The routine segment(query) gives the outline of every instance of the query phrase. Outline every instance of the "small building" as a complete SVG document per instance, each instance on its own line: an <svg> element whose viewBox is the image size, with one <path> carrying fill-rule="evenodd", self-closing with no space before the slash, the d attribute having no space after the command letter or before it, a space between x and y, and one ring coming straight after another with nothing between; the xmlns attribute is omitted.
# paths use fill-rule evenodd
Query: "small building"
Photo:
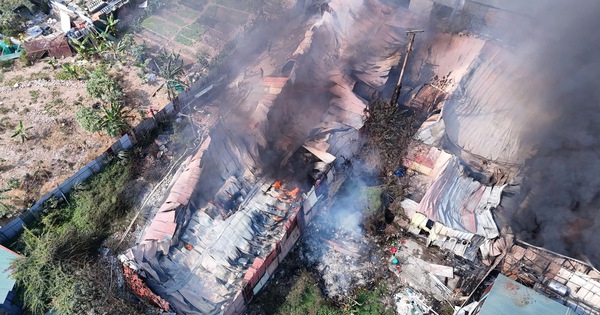
<svg viewBox="0 0 600 315"><path fill-rule="evenodd" d="M505 314L518 315L565 315L576 314L573 310L517 282L512 280L500 273L493 284L487 288L474 310L468 314L475 315L501 315Z"/></svg>
<svg viewBox="0 0 600 315"><path fill-rule="evenodd" d="M72 56L72 52L70 47L64 34L60 34L58 35L53 35L40 38L30 41L24 43L24 47L28 57L30 60L39 59L46 57L62 58Z"/></svg>

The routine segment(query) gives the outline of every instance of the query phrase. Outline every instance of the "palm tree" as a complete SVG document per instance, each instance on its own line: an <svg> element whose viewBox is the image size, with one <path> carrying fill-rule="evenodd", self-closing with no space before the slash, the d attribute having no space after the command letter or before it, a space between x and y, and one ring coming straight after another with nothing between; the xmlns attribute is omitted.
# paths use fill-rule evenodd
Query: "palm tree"
<svg viewBox="0 0 600 315"><path fill-rule="evenodd" d="M21 120L19 120L19 123L15 132L11 137L12 138L17 137L15 136L20 136L21 143L23 143L30 138L28 138L27 130L31 129L33 127L29 127L25 128Z"/></svg>

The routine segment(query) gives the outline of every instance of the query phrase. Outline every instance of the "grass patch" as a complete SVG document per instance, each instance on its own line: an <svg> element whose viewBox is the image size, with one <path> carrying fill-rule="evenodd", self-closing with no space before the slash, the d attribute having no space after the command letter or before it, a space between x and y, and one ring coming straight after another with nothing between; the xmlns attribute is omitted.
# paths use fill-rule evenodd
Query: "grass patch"
<svg viewBox="0 0 600 315"><path fill-rule="evenodd" d="M194 23L184 28L180 31L178 35L181 35L195 41L199 41L202 37L206 31L204 26L200 24L196 23Z"/></svg>
<svg viewBox="0 0 600 315"><path fill-rule="evenodd" d="M167 38L172 38L178 33L179 27L170 23L164 21L154 16L150 16L141 23L143 27L158 34Z"/></svg>
<svg viewBox="0 0 600 315"><path fill-rule="evenodd" d="M178 16L169 14L169 15L164 18L169 22L177 25L182 27L188 25L186 24L190 24L188 22L182 19Z"/></svg>
<svg viewBox="0 0 600 315"><path fill-rule="evenodd" d="M18 83L22 82L26 80L22 75L18 75L14 77L6 82L6 85L9 86L13 86Z"/></svg>
<svg viewBox="0 0 600 315"><path fill-rule="evenodd" d="M111 284L114 279L110 267L102 267L97 259L99 249L104 240L115 230L119 228L118 222L122 222L131 208L130 200L134 197L127 187L133 176L133 162L119 161L106 166L103 171L77 187L68 196L69 204L57 198L52 198L45 203L42 218L30 226L21 236L13 248L22 253L25 257L14 262L14 277L17 281L18 293L30 314L43 314L52 310L59 314L101 313L138 313L140 309L139 305L120 298Z"/></svg>
<svg viewBox="0 0 600 315"><path fill-rule="evenodd" d="M215 17L216 18L219 8L218 6L212 5L208 7L204 14L204 15L209 16Z"/></svg>
<svg viewBox="0 0 600 315"><path fill-rule="evenodd" d="M316 279L304 266L300 266L299 259L296 252L292 252L284 261L280 268L286 269L286 274L280 277L276 283L270 280L264 290L259 293L249 307L250 313L265 314L288 315L390 315L395 313L387 308L381 300L381 296L388 294L385 285L380 285L372 290L364 289L357 289L352 299L348 300L344 307L339 307L334 304L323 295Z"/></svg>
<svg viewBox="0 0 600 315"><path fill-rule="evenodd" d="M51 78L49 74L44 72L35 72L37 73L32 73L29 78L29 80L43 80L47 81L51 80Z"/></svg>
<svg viewBox="0 0 600 315"><path fill-rule="evenodd" d="M174 14L182 18L192 20L192 21L196 19L200 16L200 12L195 10L192 8L184 6L177 6L174 12ZM202 8L198 9L201 11L205 4L202 4ZM194 2L203 2L201 1L191 0Z"/></svg>
<svg viewBox="0 0 600 315"><path fill-rule="evenodd" d="M208 2L208 0L180 0L179 3L187 7L198 11L202 11L204 7Z"/></svg>
<svg viewBox="0 0 600 315"><path fill-rule="evenodd" d="M231 24L236 25L243 25L247 22L248 18L248 14L236 11L228 10L227 15L230 17L224 20Z"/></svg>
<svg viewBox="0 0 600 315"><path fill-rule="evenodd" d="M218 22L217 17L216 19L216 14L211 14L207 12L201 16L196 22L197 23L202 25L208 28L214 28ZM211 6L216 9L218 7Z"/></svg>
<svg viewBox="0 0 600 315"><path fill-rule="evenodd" d="M239 10L246 11L251 10L250 6L249 1L231 0L217 0L214 2L223 6Z"/></svg>
<svg viewBox="0 0 600 315"><path fill-rule="evenodd" d="M303 267L296 269L294 265L294 271L287 275L277 285L270 281L263 292L259 293L256 300L251 304L255 304L267 314L286 315L343 315L344 313L331 304L321 292L314 277L308 270ZM285 268L288 268L295 263L290 261L290 257L287 257ZM255 308L255 305L249 308Z"/></svg>
<svg viewBox="0 0 600 315"><path fill-rule="evenodd" d="M175 36L175 41L185 46L189 46L193 44L191 40L181 34L177 34L176 38Z"/></svg>

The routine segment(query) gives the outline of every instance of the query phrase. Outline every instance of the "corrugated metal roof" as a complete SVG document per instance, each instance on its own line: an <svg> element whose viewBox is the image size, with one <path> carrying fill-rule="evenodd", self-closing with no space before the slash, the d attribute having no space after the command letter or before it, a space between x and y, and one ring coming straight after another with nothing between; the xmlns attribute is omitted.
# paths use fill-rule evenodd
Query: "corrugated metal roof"
<svg viewBox="0 0 600 315"><path fill-rule="evenodd" d="M541 314L546 315L555 315L576 314L571 309L555 301L500 274L497 278L487 296L483 302L480 310L479 315L502 315L506 314L517 315L537 315Z"/></svg>
<svg viewBox="0 0 600 315"><path fill-rule="evenodd" d="M448 160L446 166L422 199L417 210L432 220L437 221L447 226L460 231L467 232L483 236L487 238L494 238L500 235L490 210L499 204L504 185L491 187L482 185L478 182L464 175L463 170L455 156Z"/></svg>
<svg viewBox="0 0 600 315"><path fill-rule="evenodd" d="M0 304L4 302L9 292L14 288L15 280L10 277L11 273L11 265L14 259L22 257L21 256L1 245L0 246Z"/></svg>

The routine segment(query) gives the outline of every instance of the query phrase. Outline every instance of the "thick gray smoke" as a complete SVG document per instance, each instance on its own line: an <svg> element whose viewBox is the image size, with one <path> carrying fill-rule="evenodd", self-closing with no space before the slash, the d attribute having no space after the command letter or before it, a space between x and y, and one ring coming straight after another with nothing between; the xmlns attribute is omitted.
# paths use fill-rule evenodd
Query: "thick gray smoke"
<svg viewBox="0 0 600 315"><path fill-rule="evenodd" d="M536 152L525 164L523 172L524 180L516 208L510 221L514 232L521 238L553 250L581 258L587 258L596 265L600 265L600 244L597 233L600 229L600 38L599 1L591 0L571 1L545 1L537 7L533 30L522 30L531 33L522 37L526 39L517 45L516 55L522 58L528 58L536 72L527 77L522 78L523 84L529 84L533 81L544 81L541 89L532 89L543 105L539 112L543 115L524 136ZM517 110L530 104L515 104Z"/></svg>

